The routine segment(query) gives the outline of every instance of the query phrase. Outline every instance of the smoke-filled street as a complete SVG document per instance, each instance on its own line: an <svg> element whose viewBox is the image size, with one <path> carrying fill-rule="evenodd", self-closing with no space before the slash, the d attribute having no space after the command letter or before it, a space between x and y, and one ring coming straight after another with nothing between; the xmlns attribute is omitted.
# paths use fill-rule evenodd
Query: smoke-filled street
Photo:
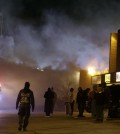
<svg viewBox="0 0 120 134"><path fill-rule="evenodd" d="M103 134L107 133L112 134L118 134L120 130L119 124L120 126L120 120L118 119L105 120L103 123L96 123L90 118L90 114L85 113L86 118L75 118L75 117L77 114L78 113L74 113L74 117L67 117L66 116L64 112L59 113L55 113L53 117L44 117L44 114L42 113L32 113L29 124L28 129L28 131L24 132L20 132L16 129L18 129L18 123L17 112L11 113L2 113L1 111L0 116L0 134L18 134L22 133L29 134L81 134L79 133L86 134Z"/></svg>
<svg viewBox="0 0 120 134"><path fill-rule="evenodd" d="M31 84L31 88L34 92L36 100L36 104L38 108L42 110L44 104L44 100L43 96L48 87L54 87L55 91L58 93L59 103L63 105L65 95L70 86L77 90L79 83L79 79L76 74L81 68L86 70L90 67L94 67L96 71L103 71L108 70L109 64L109 41L111 32L116 32L119 28L119 15L120 11L119 7L119 3L117 0L111 1L105 0L103 1L99 0L92 0L94 2L77 0L78 1L70 0L62 0L58 1L52 0L51 1L47 0L24 0L20 1L16 0L1 0L0 3L0 84L1 88L0 93L0 109L14 109L15 105L16 97L20 89L22 89L25 81L29 81ZM115 22L112 20L117 20Z"/></svg>

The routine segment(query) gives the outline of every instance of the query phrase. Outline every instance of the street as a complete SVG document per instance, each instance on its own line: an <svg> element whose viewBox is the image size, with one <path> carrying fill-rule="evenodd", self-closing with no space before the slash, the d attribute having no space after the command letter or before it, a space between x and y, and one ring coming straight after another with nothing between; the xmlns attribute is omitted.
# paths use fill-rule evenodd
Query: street
<svg viewBox="0 0 120 134"><path fill-rule="evenodd" d="M119 134L120 132L120 120L118 119L114 119L104 120L104 122L102 123L97 123L89 116L91 115L87 113L83 114L87 117L80 118L76 118L77 114L75 112L73 117L67 117L64 112L57 112L51 117L46 117L45 118L44 113L31 113L30 122L29 120L29 125L26 132L20 131L18 131L18 119L17 112L12 112L14 113L8 112L1 112L0 115L0 134L18 134L22 133L29 134Z"/></svg>

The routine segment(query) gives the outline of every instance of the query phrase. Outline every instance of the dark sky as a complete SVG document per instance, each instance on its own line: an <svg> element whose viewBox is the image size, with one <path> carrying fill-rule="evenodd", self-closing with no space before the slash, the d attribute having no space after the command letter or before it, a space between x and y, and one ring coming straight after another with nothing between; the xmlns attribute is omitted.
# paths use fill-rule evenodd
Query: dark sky
<svg viewBox="0 0 120 134"><path fill-rule="evenodd" d="M85 68L91 65L95 65L97 70L102 70L108 67L109 59L109 40L111 32L115 32L119 29L119 25L120 3L118 0L103 0L105 1L97 0L50 0L0 0L1 14L1 22L3 19L3 22L1 34L5 37L1 38L1 42L0 47L1 47L0 56L2 59L16 63L26 64L30 66L34 66L42 68L50 66L54 69L58 68L65 69L68 63L72 63L80 67Z"/></svg>
<svg viewBox="0 0 120 134"><path fill-rule="evenodd" d="M1 0L0 5L7 10L9 10L12 15L16 15L16 17L21 17L21 19L32 19L39 18L43 17L45 9L51 11L52 10L58 13L63 13L75 19L80 20L93 19L97 18L101 15L111 15L108 13L113 13L113 14L119 10L119 4L120 4L119 0L110 0L112 1L106 0L103 1L99 0L90 0L92 1L86 0L5 0L7 1Z"/></svg>
<svg viewBox="0 0 120 134"><path fill-rule="evenodd" d="M109 16L115 13L119 12L119 6L120 2L117 0L110 0L112 1L106 0L103 1L99 0L90 0L92 1L86 0L5 0L7 1L1 0L0 4L3 11L4 9L7 11L13 16L14 16L23 20L29 21L29 23L33 22L33 21L39 24L41 21L45 21L44 14L44 12L48 11L49 12L54 12L58 14L56 15L63 14L64 14L70 17L70 18L80 22L88 21L92 22L90 21L97 19L102 16L104 15L104 17L109 15Z"/></svg>

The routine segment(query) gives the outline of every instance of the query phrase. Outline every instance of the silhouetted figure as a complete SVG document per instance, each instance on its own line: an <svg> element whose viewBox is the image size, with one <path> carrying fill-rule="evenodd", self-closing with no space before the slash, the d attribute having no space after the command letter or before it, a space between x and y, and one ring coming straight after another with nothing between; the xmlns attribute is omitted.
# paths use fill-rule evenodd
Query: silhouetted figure
<svg viewBox="0 0 120 134"><path fill-rule="evenodd" d="M105 101L104 112L105 116L106 114L106 120L110 115L109 116L110 112L110 108L111 96L110 88L106 86L106 82L103 82L101 85L104 90L106 98L105 100L106 102Z"/></svg>
<svg viewBox="0 0 120 134"><path fill-rule="evenodd" d="M97 89L97 85L95 85L97 84L93 85L93 89L94 90L90 91L89 96L89 102L91 105L91 115L93 119L96 119L96 102L95 97L94 97Z"/></svg>
<svg viewBox="0 0 120 134"><path fill-rule="evenodd" d="M77 95L76 100L76 101L78 105L78 109L79 113L78 117L84 117L84 115L83 114L86 106L86 102L88 99L88 94L90 90L90 88L88 88L85 90L83 90L81 86L80 88L79 86Z"/></svg>
<svg viewBox="0 0 120 134"><path fill-rule="evenodd" d="M70 103L69 96L70 95L66 94L65 99L65 111L67 116L69 116L71 111L70 108L71 110L70 106Z"/></svg>
<svg viewBox="0 0 120 134"><path fill-rule="evenodd" d="M96 121L98 121L103 122L104 116L104 106L106 102L106 96L104 90L101 86L102 85L98 85L97 87L97 91L96 91L94 96L96 103Z"/></svg>
<svg viewBox="0 0 120 134"><path fill-rule="evenodd" d="M27 126L28 126L30 114L30 109L32 106L32 111L34 111L35 102L34 101L34 96L33 91L29 89L30 85L30 84L29 82L25 82L25 85L23 89L21 89L18 95L16 102L16 108L17 110L19 106L18 116L19 114L19 126L18 130L21 131L23 128L23 131L26 131Z"/></svg>
<svg viewBox="0 0 120 134"><path fill-rule="evenodd" d="M90 109L91 105L89 101L89 98L90 88L86 88L83 92L84 94L85 106L85 110L88 112L90 112Z"/></svg>
<svg viewBox="0 0 120 134"><path fill-rule="evenodd" d="M72 88L70 88L69 97L70 103L70 107L71 111L70 114L72 117L74 109L75 99L74 89Z"/></svg>
<svg viewBox="0 0 120 134"><path fill-rule="evenodd" d="M54 95L53 100L53 104L51 114L53 114L55 106L55 104L57 100L57 95L52 86L51 91L52 91Z"/></svg>
<svg viewBox="0 0 120 134"><path fill-rule="evenodd" d="M44 96L45 100L44 111L47 117L51 116L50 115L51 112L52 114L53 110L53 102L54 94L51 90L51 88L47 88L49 89L45 92Z"/></svg>
<svg viewBox="0 0 120 134"><path fill-rule="evenodd" d="M84 107L83 100L83 91L82 87L79 87L78 90L76 98L76 100L78 108L78 113L79 111L78 117L82 117L83 115L84 108L82 107Z"/></svg>

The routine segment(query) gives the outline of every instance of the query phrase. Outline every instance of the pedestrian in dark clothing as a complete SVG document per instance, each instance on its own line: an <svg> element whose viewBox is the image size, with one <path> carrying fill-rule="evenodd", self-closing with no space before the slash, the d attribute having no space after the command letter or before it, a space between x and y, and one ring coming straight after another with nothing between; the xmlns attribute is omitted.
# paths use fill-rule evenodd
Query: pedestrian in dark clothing
<svg viewBox="0 0 120 134"><path fill-rule="evenodd" d="M110 109L111 95L110 88L106 86L106 82L103 82L101 85L104 90L106 99L105 100L104 113L105 117L103 117L107 119L110 115Z"/></svg>
<svg viewBox="0 0 120 134"><path fill-rule="evenodd" d="M32 111L34 111L35 104L34 99L34 95L32 90L30 88L29 90L30 84L29 82L25 82L25 85L23 89L21 89L18 95L16 102L16 108L17 110L19 106L18 116L19 114L19 126L18 130L21 131L23 128L23 131L26 131L27 126L28 126L30 114L30 110L32 106Z"/></svg>
<svg viewBox="0 0 120 134"><path fill-rule="evenodd" d="M91 94L90 88L86 88L85 91L85 108L86 112L92 113L91 112L91 103L90 92Z"/></svg>
<svg viewBox="0 0 120 134"><path fill-rule="evenodd" d="M52 86L51 91L52 91L54 95L53 100L53 104L51 114L53 114L55 106L57 99L57 95Z"/></svg>
<svg viewBox="0 0 120 134"><path fill-rule="evenodd" d="M78 109L79 113L78 117L84 117L84 115L83 114L86 106L86 102L88 99L88 94L90 90L90 88L88 88L85 90L84 90L80 87L79 86L77 95L76 100L78 105Z"/></svg>
<svg viewBox="0 0 120 134"><path fill-rule="evenodd" d="M93 89L94 90L90 91L89 96L89 101L91 104L91 115L93 119L96 119L96 102L95 97L94 97L97 89L97 85L95 85L97 84L93 85Z"/></svg>
<svg viewBox="0 0 120 134"><path fill-rule="evenodd" d="M45 92L44 96L45 100L44 111L46 115L46 117L49 117L51 115L49 114L53 112L53 102L54 94L51 90L51 88L47 88L49 89Z"/></svg>
<svg viewBox="0 0 120 134"><path fill-rule="evenodd" d="M90 88L86 88L83 92L85 102L86 101L88 101L90 90Z"/></svg>
<svg viewBox="0 0 120 134"><path fill-rule="evenodd" d="M104 90L100 85L98 85L97 90L94 96L96 103L96 121L103 122L104 116L104 107L106 100L106 98Z"/></svg>
<svg viewBox="0 0 120 134"><path fill-rule="evenodd" d="M109 87L106 86L106 82L103 82L101 85L101 86L104 90L106 97L106 103L108 106L111 98L111 93Z"/></svg>
<svg viewBox="0 0 120 134"><path fill-rule="evenodd" d="M83 117L83 113L84 109L83 106L84 108L83 97L83 91L82 87L79 87L78 90L76 98L76 100L78 108L78 113L79 111L78 117Z"/></svg>

